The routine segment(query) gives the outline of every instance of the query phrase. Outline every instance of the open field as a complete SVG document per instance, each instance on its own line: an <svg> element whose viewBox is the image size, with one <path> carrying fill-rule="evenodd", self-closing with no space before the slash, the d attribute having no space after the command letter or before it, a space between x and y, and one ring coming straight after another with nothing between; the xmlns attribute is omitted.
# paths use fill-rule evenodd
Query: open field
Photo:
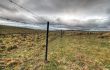
<svg viewBox="0 0 110 70"><path fill-rule="evenodd" d="M0 70L40 70L110 70L110 32L90 32L72 31L64 31L62 37L60 31L51 31L49 34L49 46L48 57L49 63L45 64L44 62L45 44L45 37L46 31L34 30L20 28L10 27L0 26Z"/></svg>

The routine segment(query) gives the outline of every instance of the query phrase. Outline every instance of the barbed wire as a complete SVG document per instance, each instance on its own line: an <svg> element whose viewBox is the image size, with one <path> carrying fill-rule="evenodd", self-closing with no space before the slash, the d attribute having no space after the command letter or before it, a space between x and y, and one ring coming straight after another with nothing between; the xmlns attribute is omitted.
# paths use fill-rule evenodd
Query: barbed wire
<svg viewBox="0 0 110 70"><path fill-rule="evenodd" d="M33 13L32 11L30 11L29 9L25 8L22 6L13 1L13 0L7 0L17 6L21 9L31 14L31 15L33 15L34 18L38 19L39 18L41 19L41 21L44 21L47 22L47 20L42 17L39 16L40 16ZM10 19L5 17L0 17L1 19L8 20L13 22L19 22L19 23L29 23L24 21L17 21L17 20ZM52 24L54 30L55 29L55 30L63 30L61 28L62 27L62 24L56 24L59 25L59 27L56 27L56 25L55 24ZM50 19L49 21L51 21L52 23L54 23L54 22L52 22ZM60 27L60 29L59 28ZM15 7L16 8L16 7ZM51 24L50 24L51 25ZM57 29L58 28L58 29Z"/></svg>
<svg viewBox="0 0 110 70"><path fill-rule="evenodd" d="M4 17L1 17L0 15L0 19L1 19L14 22L24 23L27 24L27 22L14 20Z"/></svg>
<svg viewBox="0 0 110 70"><path fill-rule="evenodd" d="M39 19L44 22L46 22L48 21L44 18L38 15L33 13L33 12L26 8L25 8L12 0L7 0L10 2L14 4L25 11L31 14L31 16L32 14L35 19Z"/></svg>

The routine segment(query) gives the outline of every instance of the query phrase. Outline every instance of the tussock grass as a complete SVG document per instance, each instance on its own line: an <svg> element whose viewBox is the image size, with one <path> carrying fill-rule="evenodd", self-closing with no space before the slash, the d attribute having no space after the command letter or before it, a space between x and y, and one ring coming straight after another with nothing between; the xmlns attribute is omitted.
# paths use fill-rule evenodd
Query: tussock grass
<svg viewBox="0 0 110 70"><path fill-rule="evenodd" d="M16 34L1 34L0 37L0 45L4 46L5 48L1 47L2 51L0 54L0 59L4 59L6 65L7 66L3 69L8 70L12 69L17 70L110 70L110 43L109 32L96 32L98 33L92 32L84 32L64 31L63 37L61 39L60 32L61 31L50 32L49 37L49 48L48 57L49 63L45 64L44 62L45 44L45 31L38 31L34 33L30 33L20 34L22 33ZM16 46L18 48L12 48L11 49L12 46ZM7 50L7 48L10 48L10 51ZM101 36L105 36L105 35L107 36L102 38ZM9 61L7 63L7 60L11 60ZM0 60L1 61L3 60Z"/></svg>

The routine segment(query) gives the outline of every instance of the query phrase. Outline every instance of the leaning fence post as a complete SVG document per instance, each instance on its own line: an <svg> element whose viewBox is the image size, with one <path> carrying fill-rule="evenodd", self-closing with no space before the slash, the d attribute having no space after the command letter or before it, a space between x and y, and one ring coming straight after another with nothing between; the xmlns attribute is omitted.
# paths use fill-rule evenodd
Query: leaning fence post
<svg viewBox="0 0 110 70"><path fill-rule="evenodd" d="M46 38L46 42L45 55L45 62L48 62L48 39L49 35L48 37L49 33L49 22L47 22L47 27Z"/></svg>

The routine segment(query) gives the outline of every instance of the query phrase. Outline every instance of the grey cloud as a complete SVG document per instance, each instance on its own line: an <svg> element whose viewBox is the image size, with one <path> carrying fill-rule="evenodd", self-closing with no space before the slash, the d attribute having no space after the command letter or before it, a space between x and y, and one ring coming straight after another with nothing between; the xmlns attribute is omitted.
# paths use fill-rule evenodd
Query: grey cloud
<svg viewBox="0 0 110 70"><path fill-rule="evenodd" d="M67 28L70 28L70 30L80 30L93 31L107 31L105 30L110 31L110 21L106 21L108 22L101 23L97 22L98 23L94 22L89 22L85 24L81 24L71 25L66 25Z"/></svg>
<svg viewBox="0 0 110 70"><path fill-rule="evenodd" d="M0 9L1 7L0 11L2 11L4 8L6 11L17 12L16 6L15 6L7 0L0 0Z"/></svg>
<svg viewBox="0 0 110 70"><path fill-rule="evenodd" d="M105 15L110 17L110 0L13 0L13 1L29 10L36 14L40 15L44 15L53 16L59 14L63 14L61 13L67 14L73 16L75 16L70 14L87 15L85 16L103 15L101 16ZM28 23L32 23L32 22L36 23L35 19L29 18L27 16L29 13L25 11L22 9L21 9L7 0L0 0L0 17L3 17L18 21L24 21ZM106 23L98 24L100 23L93 23L96 21L91 20L89 21L88 22L83 24L79 24L74 26L71 24L72 25L67 25L62 23L61 24L63 24L62 27L62 28L77 29L87 30L96 29L107 29L105 28L109 29L110 23L110 22L108 19ZM60 24L60 23L60 19L58 18L55 20L59 22L57 23L53 22L53 25L56 24ZM41 19L37 17L38 19L38 21L42 22L42 20L39 20ZM61 28L59 27L61 26L55 25L57 26L53 26L55 27ZM47 21L51 19L49 19L47 18L49 17L45 18ZM27 13L27 15L23 15L23 13ZM51 20L52 21L53 21L52 17Z"/></svg>
<svg viewBox="0 0 110 70"><path fill-rule="evenodd" d="M105 12L106 8L107 10L109 6L110 9L109 2L110 4L110 0L28 0L27 2L22 5L25 7L27 7L31 9L32 10L38 11L44 13L49 13L47 14L51 13L55 13L53 14L57 13L61 13L65 12L68 13L69 12L74 13L83 12L81 13L86 15L87 13L90 14L105 14L104 10ZM29 5L26 4L30 3L29 4Z"/></svg>
<svg viewBox="0 0 110 70"><path fill-rule="evenodd" d="M54 14L66 13L67 14L71 13L75 14L79 14L79 13L83 15L103 15L107 14L106 12L110 6L109 7L110 0L12 0L15 2L32 11L32 12L40 15L44 14L48 15L46 14L51 14L48 16L52 16ZM7 9L7 11L11 10L9 11L13 12L11 11L20 12L16 10L21 9L19 8L14 5L7 0L0 0L0 7Z"/></svg>

